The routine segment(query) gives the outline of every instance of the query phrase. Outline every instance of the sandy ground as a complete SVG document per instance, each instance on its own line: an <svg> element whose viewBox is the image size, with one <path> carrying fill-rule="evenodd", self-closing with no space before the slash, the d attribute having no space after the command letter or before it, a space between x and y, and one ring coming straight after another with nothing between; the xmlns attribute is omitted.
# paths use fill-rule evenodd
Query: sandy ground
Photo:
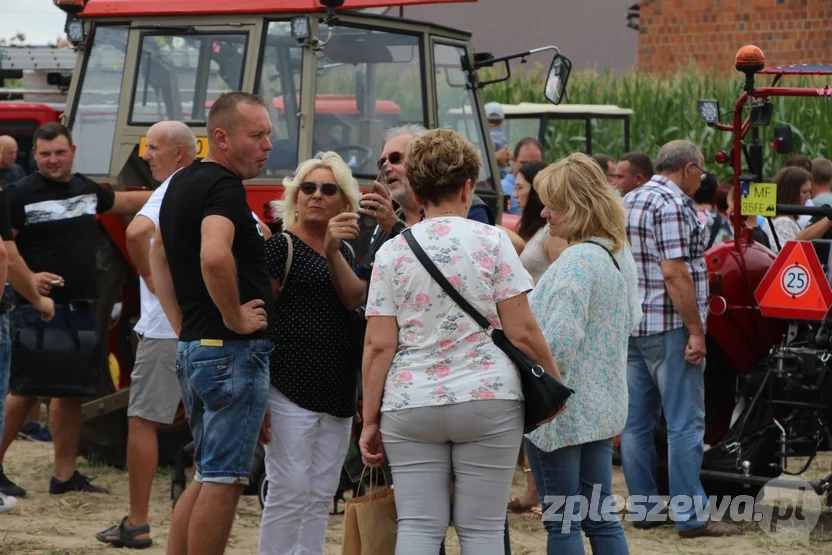
<svg viewBox="0 0 832 555"><path fill-rule="evenodd" d="M21 500L14 511L0 516L0 554L29 555L75 555L99 553L120 553L95 541L94 534L103 528L120 520L127 510L127 478L125 473L108 467L91 467L81 460L81 470L112 492L108 495L71 494L55 497L48 495L48 484L52 469L51 445L19 441L11 447L4 466L7 474L28 490L28 497ZM669 553L680 555L713 553L731 555L786 553L793 555L832 553L832 516L827 509L811 536L810 545L779 543L763 533L756 524L745 524L745 536L729 538L681 540L670 526L648 531L635 530L629 523L623 523L632 554ZM252 555L257 553L260 507L255 497L245 497L240 503L227 554ZM151 505L151 522L155 546L143 551L149 555L164 555L170 520L170 472L163 470L157 476L154 486ZM514 514L510 518L512 550L514 555L545 554L546 535L539 521L527 521ZM343 516L334 516L330 519L325 555L340 555ZM823 453L810 469L808 479L824 476L832 471L832 456ZM614 492L626 495L626 487L619 468L614 468ZM454 532L450 529L448 535L448 553L457 555L459 551ZM524 476L519 472L515 476L514 493L519 496L524 490ZM589 553L589 542L584 541Z"/></svg>

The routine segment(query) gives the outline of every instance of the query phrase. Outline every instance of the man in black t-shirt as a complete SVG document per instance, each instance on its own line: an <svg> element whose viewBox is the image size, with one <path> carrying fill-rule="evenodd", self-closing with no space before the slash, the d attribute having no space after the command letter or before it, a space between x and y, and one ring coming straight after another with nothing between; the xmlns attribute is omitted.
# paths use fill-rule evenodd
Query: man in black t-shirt
<svg viewBox="0 0 832 555"><path fill-rule="evenodd" d="M151 271L159 300L174 330L179 335L178 373L195 448L196 477L176 503L167 549L172 553L222 554L225 550L239 497L247 481L262 422L261 440L267 443L269 436L266 407L269 389L269 356L272 346L265 334L273 301L262 233L247 203L243 180L258 176L269 157L271 122L262 98L246 93L234 92L221 95L212 106L207 123L209 152L205 159L180 170L172 179L160 207L159 224L151 250Z"/></svg>
<svg viewBox="0 0 832 555"><path fill-rule="evenodd" d="M80 174L71 174L75 150L69 130L59 123L47 123L33 134L33 152L39 171L17 182L7 193L13 231L20 254L30 269L39 273L41 292L50 295L55 304L55 316L47 325L53 328L67 328L72 319L80 332L96 331L91 304L98 296L96 253L101 238L96 213L135 214L150 196L151 192L112 192ZM50 482L50 494L60 494L72 491L107 493L104 489L93 486L75 467L82 422L81 402L77 398L62 397L54 399L50 408L51 429L55 451L55 473ZM0 452L0 461L38 398L31 396L22 396L13 391L5 410L6 427ZM11 315L13 327L18 330L41 326L41 314L37 307L28 303L23 295ZM25 496L25 491L0 473L0 492ZM42 370L15 366L13 357L13 375ZM102 330L97 330L102 345L106 345ZM49 387L55 384L38 384L32 387ZM90 374L79 369L79 375Z"/></svg>

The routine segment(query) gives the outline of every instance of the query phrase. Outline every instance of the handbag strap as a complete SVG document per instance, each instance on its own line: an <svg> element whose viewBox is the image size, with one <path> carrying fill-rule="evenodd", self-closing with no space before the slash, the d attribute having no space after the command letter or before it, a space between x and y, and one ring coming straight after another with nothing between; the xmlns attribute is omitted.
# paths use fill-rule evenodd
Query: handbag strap
<svg viewBox="0 0 832 555"><path fill-rule="evenodd" d="M595 245L604 249L618 270L621 273L621 269L619 264L610 250L605 246L595 241L589 240L585 240L584 243L589 243Z"/></svg>
<svg viewBox="0 0 832 555"><path fill-rule="evenodd" d="M290 235L284 232L283 235L287 241L287 258L285 267L283 280L281 284L281 290L285 287L291 267L293 259L293 241Z"/></svg>
<svg viewBox="0 0 832 555"><path fill-rule="evenodd" d="M491 326L490 322L468 303L454 287L450 283L431 260L413 236L410 228L402 232L411 249L419 261L437 283L456 303L461 308L479 324L483 329L488 330Z"/></svg>

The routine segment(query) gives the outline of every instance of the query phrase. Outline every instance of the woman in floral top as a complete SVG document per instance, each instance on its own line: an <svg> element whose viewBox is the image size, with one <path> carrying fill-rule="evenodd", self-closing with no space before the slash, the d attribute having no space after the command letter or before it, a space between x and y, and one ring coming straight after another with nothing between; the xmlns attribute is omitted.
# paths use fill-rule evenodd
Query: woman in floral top
<svg viewBox="0 0 832 555"><path fill-rule="evenodd" d="M595 554L619 555L628 553L626 540L611 499L612 463L612 440L622 429L627 417L628 395L626 377L628 338L643 316L637 286L636 266L628 245L622 202L592 159L582 154L574 154L540 172L533 183L545 206L543 214L549 222L551 233L567 240L570 244L537 284L531 300L532 310L543 330L565 384L578 392L558 418L529 434L525 445L545 513L551 504L546 502L547 496L582 496L596 505L589 506L589 516L581 519L580 504L565 503L554 506L554 518L543 520L548 533L547 555L583 555L584 549L581 528L585 531Z"/></svg>
<svg viewBox="0 0 832 555"><path fill-rule="evenodd" d="M524 409L521 385L516 367L491 339L438 285L420 263L401 234L384 245L376 256L366 307L368 322L363 364L364 424L360 445L366 465L379 466L386 451L395 482L398 531L396 555L423 555L438 552L449 522L448 488L453 476L455 486L453 518L463 554L504 555L505 500L509 494L516 456L522 439ZM500 229L466 219L481 163L474 147L455 131L438 129L411 140L406 156L406 170L413 191L424 206L426 220L411 227L412 235L457 291L530 357L559 378L543 336L530 310L526 294L532 286L507 235Z"/></svg>

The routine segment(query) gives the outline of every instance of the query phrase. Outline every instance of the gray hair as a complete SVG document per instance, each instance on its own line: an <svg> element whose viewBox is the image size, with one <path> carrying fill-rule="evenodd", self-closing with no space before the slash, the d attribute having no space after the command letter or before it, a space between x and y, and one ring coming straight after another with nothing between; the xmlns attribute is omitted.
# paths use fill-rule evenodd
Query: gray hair
<svg viewBox="0 0 832 555"><path fill-rule="evenodd" d="M191 129L184 123L180 125L172 125L169 129L168 141L173 145L182 145L191 153L196 154L197 150L197 141Z"/></svg>
<svg viewBox="0 0 832 555"><path fill-rule="evenodd" d="M390 129L385 133L383 141L385 145L391 140L399 136L410 135L416 138L423 136L428 131L425 127L419 124L407 124L399 126Z"/></svg>
<svg viewBox="0 0 832 555"><path fill-rule="evenodd" d="M698 146L687 140L675 140L666 144L660 149L654 165L654 170L657 174L664 175L672 174L681 170L689 163L698 165L703 157L702 152Z"/></svg>

